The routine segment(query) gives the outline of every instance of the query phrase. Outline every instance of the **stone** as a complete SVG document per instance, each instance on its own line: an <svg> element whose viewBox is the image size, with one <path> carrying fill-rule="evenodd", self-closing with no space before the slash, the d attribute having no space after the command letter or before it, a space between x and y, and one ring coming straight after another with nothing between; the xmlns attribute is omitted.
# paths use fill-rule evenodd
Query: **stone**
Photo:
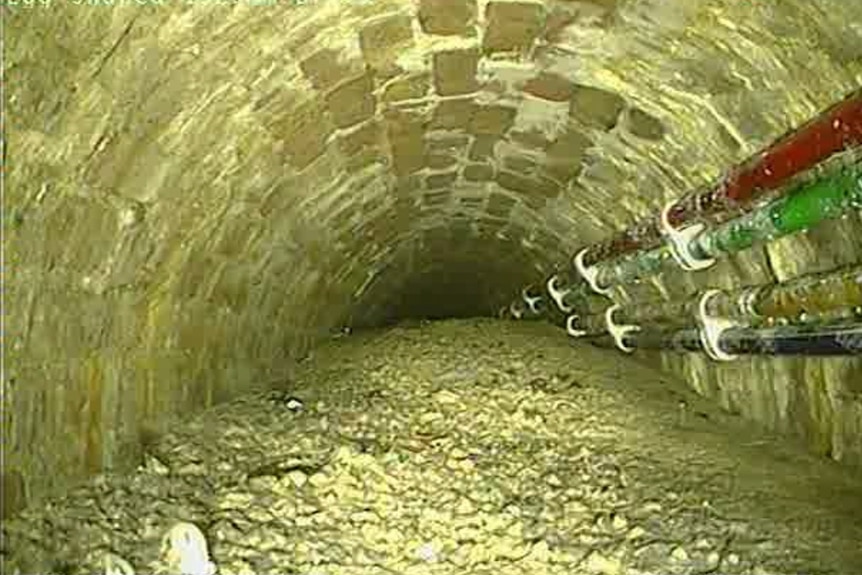
<svg viewBox="0 0 862 575"><path fill-rule="evenodd" d="M473 140L468 153L468 158L471 160L479 161L488 159L494 155L494 148L496 144L501 139L495 136L480 134Z"/></svg>
<svg viewBox="0 0 862 575"><path fill-rule="evenodd" d="M432 170L439 170L451 167L458 163L458 159L452 155L436 153L427 153L425 160L425 165Z"/></svg>
<svg viewBox="0 0 862 575"><path fill-rule="evenodd" d="M489 216L501 218L508 218L516 202L516 199L510 195L498 192L494 192L489 197L487 203L486 211Z"/></svg>
<svg viewBox="0 0 862 575"><path fill-rule="evenodd" d="M372 120L347 133L339 133L337 140L338 146L345 155L352 156L362 153L373 154L380 154L380 143L383 136L382 127L379 121Z"/></svg>
<svg viewBox="0 0 862 575"><path fill-rule="evenodd" d="M398 102L406 100L420 99L426 97L430 88L430 78L428 74L424 73L415 73L398 79L387 85L383 93L382 100L386 102Z"/></svg>
<svg viewBox="0 0 862 575"><path fill-rule="evenodd" d="M519 174L503 170L497 172L496 181L501 187L529 196L547 199L552 199L557 197L561 191L560 185L546 178L532 178L523 176Z"/></svg>
<svg viewBox="0 0 862 575"><path fill-rule="evenodd" d="M556 161L545 165L543 172L550 178L561 184L563 184L578 177L583 170L583 164L573 161Z"/></svg>
<svg viewBox="0 0 862 575"><path fill-rule="evenodd" d="M502 158L503 167L508 170L521 173L525 175L530 175L535 173L537 165L535 159L526 155L511 154Z"/></svg>
<svg viewBox="0 0 862 575"><path fill-rule="evenodd" d="M457 170L440 174L434 174L426 177L426 185L428 189L443 188L451 186L457 179L458 174Z"/></svg>
<svg viewBox="0 0 862 575"><path fill-rule="evenodd" d="M592 140L580 131L573 129L569 129L563 133L553 142L549 146L547 150L548 157L552 160L564 160L575 163L579 163L583 158L587 150L594 145Z"/></svg>
<svg viewBox="0 0 862 575"><path fill-rule="evenodd" d="M274 123L272 130L274 136L283 143L284 148L288 155L288 162L298 169L303 169L324 152L327 139L335 129L322 104L313 98L300 103L297 107L280 120Z"/></svg>
<svg viewBox="0 0 862 575"><path fill-rule="evenodd" d="M423 31L430 34L449 35L472 35L477 10L476 5L476 0L420 0L418 13L418 17Z"/></svg>
<svg viewBox="0 0 862 575"><path fill-rule="evenodd" d="M532 47L535 40L542 30L544 15L544 5L536 3L491 1L486 6L486 27L483 43L483 50L487 52L512 51L525 51Z"/></svg>
<svg viewBox="0 0 862 575"><path fill-rule="evenodd" d="M557 102L564 102L570 100L574 94L575 90L575 84L571 81L563 77L558 74L542 71L539 75L531 79L524 85L523 90L528 93L539 98Z"/></svg>
<svg viewBox="0 0 862 575"><path fill-rule="evenodd" d="M469 122L476 108L476 102L471 98L459 99L440 101L434 109L431 126L436 129L465 129Z"/></svg>
<svg viewBox="0 0 862 575"><path fill-rule="evenodd" d="M463 170L464 178L469 181L479 181L492 180L494 177L494 169L492 165L488 164L471 163L466 165Z"/></svg>
<svg viewBox="0 0 862 575"><path fill-rule="evenodd" d="M402 112L387 114L386 118L387 132L393 164L393 169L398 177L403 177L422 168L424 164L425 147L424 132L425 134L424 123L420 117Z"/></svg>
<svg viewBox="0 0 862 575"><path fill-rule="evenodd" d="M574 11L567 6L558 6L552 8L546 19L543 37L550 44L558 43L564 30L577 19Z"/></svg>
<svg viewBox="0 0 862 575"><path fill-rule="evenodd" d="M475 135L495 135L500 136L510 129L513 124L517 111L516 109L508 106L496 105L486 105L477 107L472 117L469 126L468 131Z"/></svg>
<svg viewBox="0 0 862 575"><path fill-rule="evenodd" d="M625 100L619 95L613 92L592 86L576 85L570 106L570 114L577 118L587 126L605 130L609 130L617 124L619 116L625 104Z"/></svg>
<svg viewBox="0 0 862 575"><path fill-rule="evenodd" d="M474 48L438 51L433 54L433 62L434 84L437 95L448 96L475 92L478 88L478 82L476 76L479 58L479 51Z"/></svg>
<svg viewBox="0 0 862 575"><path fill-rule="evenodd" d="M375 113L375 99L372 94L373 84L370 75L364 74L358 77L344 82L330 92L326 94L325 99L334 123L338 128L346 128L370 118Z"/></svg>
<svg viewBox="0 0 862 575"><path fill-rule="evenodd" d="M18 512L27 505L26 486L23 474L19 471L10 467L7 463L0 477L2 480L2 517L4 520Z"/></svg>
<svg viewBox="0 0 862 575"><path fill-rule="evenodd" d="M450 189L438 189L446 184L441 182L437 191L430 191L423 194L422 199L423 205L429 207L438 207L449 203L452 196L452 193Z"/></svg>
<svg viewBox="0 0 862 575"><path fill-rule="evenodd" d="M364 71L364 65L361 59L345 62L339 58L339 52L324 47L299 62L300 69L309 80L314 88L321 91L326 91L340 83L344 78L356 76Z"/></svg>
<svg viewBox="0 0 862 575"><path fill-rule="evenodd" d="M516 128L509 132L509 136L511 141L520 145L523 147L544 151L551 145L551 141L544 133L537 130L521 131Z"/></svg>
<svg viewBox="0 0 862 575"><path fill-rule="evenodd" d="M653 116L638 108L630 108L627 113L625 125L626 129L634 135L640 138L654 141L661 140L664 136L666 131L662 122Z"/></svg>
<svg viewBox="0 0 862 575"><path fill-rule="evenodd" d="M385 74L389 73L393 68L394 61L402 51L411 47L413 43L413 35L411 17L406 14L393 14L373 21L363 27L359 33L360 48L367 63L372 69Z"/></svg>
<svg viewBox="0 0 862 575"><path fill-rule="evenodd" d="M586 558L586 569L591 572L603 575L620 575L622 572L622 566L619 560L606 557L600 553L594 551Z"/></svg>

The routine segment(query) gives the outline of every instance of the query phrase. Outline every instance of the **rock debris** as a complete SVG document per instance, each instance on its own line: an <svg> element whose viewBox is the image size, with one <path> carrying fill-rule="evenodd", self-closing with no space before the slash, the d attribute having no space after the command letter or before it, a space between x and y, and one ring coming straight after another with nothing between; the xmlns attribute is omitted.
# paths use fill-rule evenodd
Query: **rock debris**
<svg viewBox="0 0 862 575"><path fill-rule="evenodd" d="M102 475L56 499L30 509L3 525L4 573L123 574L131 573L356 575L375 574L820 575L862 573L862 482L856 472L813 458L785 440L769 437L688 392L683 384L629 357L574 342L552 326L477 320L457 320L348 335L325 343L280 388L223 404L178 424L150 447L144 464L131 475ZM680 405L702 417L680 417Z"/></svg>

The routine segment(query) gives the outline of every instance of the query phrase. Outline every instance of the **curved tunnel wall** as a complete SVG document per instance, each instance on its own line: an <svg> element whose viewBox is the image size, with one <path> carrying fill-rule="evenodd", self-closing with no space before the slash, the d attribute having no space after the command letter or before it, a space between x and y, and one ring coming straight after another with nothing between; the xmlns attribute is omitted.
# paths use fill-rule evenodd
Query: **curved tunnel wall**
<svg viewBox="0 0 862 575"><path fill-rule="evenodd" d="M6 234L7 374L3 382L4 496L7 512L86 475L134 464L145 441L171 417L283 378L316 340L344 324L373 325L404 315L468 314L469 309L441 305L458 297L483 314L506 302L524 283L541 278L575 249L599 240L701 184L862 84L862 3L831 0L802 3L669 0L507 1L451 0L186 4L158 1L120 4L85 0L67 5L6 4ZM778 430L799 432L820 452L845 461L862 461L862 367L857 360L756 360L720 367L699 356L667 356L661 360L705 394ZM741 253L702 275L652 280L629 290L633 299L658 292L669 297L698 285L725 286L790 277L860 259L859 214L810 233Z"/></svg>

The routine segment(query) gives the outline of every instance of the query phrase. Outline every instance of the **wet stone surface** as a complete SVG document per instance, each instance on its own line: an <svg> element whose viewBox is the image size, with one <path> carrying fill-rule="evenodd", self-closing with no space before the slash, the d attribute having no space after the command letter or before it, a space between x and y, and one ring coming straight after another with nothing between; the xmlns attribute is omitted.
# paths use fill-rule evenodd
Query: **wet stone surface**
<svg viewBox="0 0 862 575"><path fill-rule="evenodd" d="M152 446L144 465L131 476L98 478L43 506L34 508L3 524L4 573L293 573L306 575L454 573L656 575L726 574L731 575L849 574L862 572L862 481L854 472L808 456L795 446L764 435L686 392L682 384L614 351L599 350L574 342L550 326L482 321L452 321L338 338L317 349L283 388L218 406L177 427Z"/></svg>

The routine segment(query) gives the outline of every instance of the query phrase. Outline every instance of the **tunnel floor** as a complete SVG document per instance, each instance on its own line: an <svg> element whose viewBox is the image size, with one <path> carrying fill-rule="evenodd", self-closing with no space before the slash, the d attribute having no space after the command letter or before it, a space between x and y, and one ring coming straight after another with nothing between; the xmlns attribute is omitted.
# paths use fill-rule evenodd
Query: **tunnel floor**
<svg viewBox="0 0 862 575"><path fill-rule="evenodd" d="M306 575L462 573L477 574L841 574L862 573L862 478L858 471L806 454L799 445L765 434L689 392L681 382L616 351L601 350L572 340L554 326L482 320L452 320L335 338L316 349L281 390L251 395L209 410L175 426L149 446L145 462L132 476L103 476L3 524L6 573L122 573L108 553L124 558L137 574L181 572L165 534L177 521L192 522L204 532L217 573L293 573Z"/></svg>

